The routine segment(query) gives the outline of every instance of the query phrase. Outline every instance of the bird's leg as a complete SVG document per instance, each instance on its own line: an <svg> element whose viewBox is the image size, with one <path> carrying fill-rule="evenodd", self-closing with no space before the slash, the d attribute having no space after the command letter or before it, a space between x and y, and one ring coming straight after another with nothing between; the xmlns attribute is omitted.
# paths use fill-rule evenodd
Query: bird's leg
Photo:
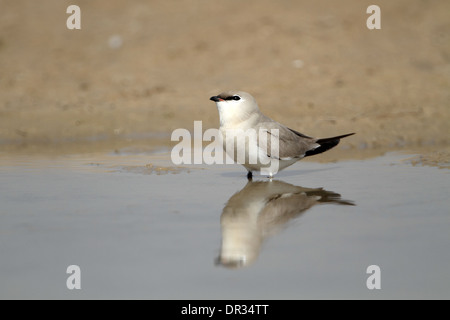
<svg viewBox="0 0 450 320"><path fill-rule="evenodd" d="M248 171L247 178L248 180L252 180L253 175L251 171Z"/></svg>

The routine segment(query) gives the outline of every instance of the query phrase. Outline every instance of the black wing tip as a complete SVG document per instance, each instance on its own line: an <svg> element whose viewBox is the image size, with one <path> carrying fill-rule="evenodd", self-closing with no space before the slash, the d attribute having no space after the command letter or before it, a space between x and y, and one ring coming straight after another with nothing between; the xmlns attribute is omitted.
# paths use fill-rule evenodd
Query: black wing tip
<svg viewBox="0 0 450 320"><path fill-rule="evenodd" d="M341 136L338 138L343 138L354 135L357 133L355 132L351 132L353 133L349 133Z"/></svg>
<svg viewBox="0 0 450 320"><path fill-rule="evenodd" d="M356 134L357 133L349 133L347 134L346 134L338 136L326 138L318 139L316 142L316 143L321 144L321 143L325 143L333 141L338 140L338 143L340 139Z"/></svg>
<svg viewBox="0 0 450 320"><path fill-rule="evenodd" d="M351 133L343 135L327 138L319 139L315 142L320 145L320 146L312 150L310 150L305 153L305 157L314 155L322 153L334 147L339 144L340 140L340 139L356 134L354 133Z"/></svg>

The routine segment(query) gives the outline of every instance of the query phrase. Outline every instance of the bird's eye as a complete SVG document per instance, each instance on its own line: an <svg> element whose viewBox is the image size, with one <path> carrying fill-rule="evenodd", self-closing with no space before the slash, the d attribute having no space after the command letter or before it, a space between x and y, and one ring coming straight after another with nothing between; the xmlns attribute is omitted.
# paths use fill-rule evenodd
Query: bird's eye
<svg viewBox="0 0 450 320"><path fill-rule="evenodd" d="M232 99L237 101L238 100L242 99L240 97L236 95L237 96L233 96Z"/></svg>

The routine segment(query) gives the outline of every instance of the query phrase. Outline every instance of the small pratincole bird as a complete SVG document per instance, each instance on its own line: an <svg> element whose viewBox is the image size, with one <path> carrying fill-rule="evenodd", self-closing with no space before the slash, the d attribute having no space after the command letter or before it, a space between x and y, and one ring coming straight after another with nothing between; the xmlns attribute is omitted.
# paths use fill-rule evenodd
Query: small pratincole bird
<svg viewBox="0 0 450 320"><path fill-rule="evenodd" d="M340 139L355 134L353 133L327 138L313 138L291 129L269 118L261 113L255 99L249 93L238 91L226 91L209 99L215 102L219 112L220 122L220 130L223 140L223 147L227 154L235 161L243 165L248 171L247 178L251 180L253 171L260 171L268 174L270 178L279 171L291 165L305 157L322 153L338 145ZM244 143L239 143L240 136L244 136ZM257 135L250 135L252 130Z"/></svg>

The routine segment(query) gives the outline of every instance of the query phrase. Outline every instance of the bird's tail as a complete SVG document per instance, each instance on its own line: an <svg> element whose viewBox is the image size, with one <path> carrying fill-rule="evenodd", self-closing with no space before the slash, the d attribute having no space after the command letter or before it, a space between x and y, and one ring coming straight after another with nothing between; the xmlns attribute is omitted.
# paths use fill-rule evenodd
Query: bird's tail
<svg viewBox="0 0 450 320"><path fill-rule="evenodd" d="M334 137L319 139L315 142L320 145L320 146L314 149L310 150L305 153L305 157L314 155L322 153L334 147L339 144L340 140L340 139L356 134L354 133L351 133L347 134Z"/></svg>

